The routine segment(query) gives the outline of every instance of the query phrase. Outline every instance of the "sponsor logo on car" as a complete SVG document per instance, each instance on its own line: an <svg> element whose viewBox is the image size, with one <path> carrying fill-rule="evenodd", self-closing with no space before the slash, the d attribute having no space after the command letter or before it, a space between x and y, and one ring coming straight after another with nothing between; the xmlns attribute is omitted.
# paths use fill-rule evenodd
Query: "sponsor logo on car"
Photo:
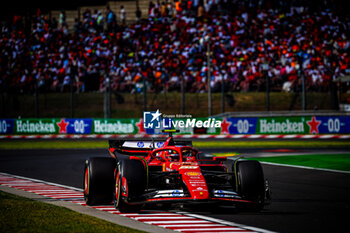
<svg viewBox="0 0 350 233"><path fill-rule="evenodd" d="M164 143L165 142L157 142L156 144L157 148L159 148L163 147Z"/></svg>
<svg viewBox="0 0 350 233"><path fill-rule="evenodd" d="M191 180L190 179L189 184L194 187L202 186L206 186L206 183L204 181L196 180Z"/></svg>
<svg viewBox="0 0 350 233"><path fill-rule="evenodd" d="M214 193L214 197L225 198L240 198L242 197L238 196L236 192L229 191L223 190L215 190Z"/></svg>
<svg viewBox="0 0 350 233"><path fill-rule="evenodd" d="M161 190L156 192L158 193L152 198L161 198L178 197L183 197L184 195L184 194L183 190Z"/></svg>
<svg viewBox="0 0 350 233"><path fill-rule="evenodd" d="M180 191L179 190L175 190L172 192L172 196L177 197L181 195Z"/></svg>
<svg viewBox="0 0 350 233"><path fill-rule="evenodd" d="M182 166L178 169L198 169L198 166Z"/></svg>
<svg viewBox="0 0 350 233"><path fill-rule="evenodd" d="M137 145L139 148L143 148L144 147L144 143L141 141L142 142L138 142Z"/></svg>
<svg viewBox="0 0 350 233"><path fill-rule="evenodd" d="M199 176L202 174L199 172L186 172L185 174L188 176Z"/></svg>
<svg viewBox="0 0 350 233"><path fill-rule="evenodd" d="M208 190L201 187L199 187L195 189L197 190L195 191L208 191Z"/></svg>
<svg viewBox="0 0 350 233"><path fill-rule="evenodd" d="M225 195L223 191L221 190L217 190L215 193L217 197L225 197Z"/></svg>

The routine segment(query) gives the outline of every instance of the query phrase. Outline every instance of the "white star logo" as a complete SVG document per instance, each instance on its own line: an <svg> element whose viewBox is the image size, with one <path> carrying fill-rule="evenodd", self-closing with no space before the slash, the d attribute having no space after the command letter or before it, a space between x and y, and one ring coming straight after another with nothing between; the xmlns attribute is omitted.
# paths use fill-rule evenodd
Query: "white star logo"
<svg viewBox="0 0 350 233"><path fill-rule="evenodd" d="M159 108L155 113L151 113L151 114L153 117L151 121L152 123L156 118L158 122L159 120L159 116L161 116L161 113L159 112Z"/></svg>

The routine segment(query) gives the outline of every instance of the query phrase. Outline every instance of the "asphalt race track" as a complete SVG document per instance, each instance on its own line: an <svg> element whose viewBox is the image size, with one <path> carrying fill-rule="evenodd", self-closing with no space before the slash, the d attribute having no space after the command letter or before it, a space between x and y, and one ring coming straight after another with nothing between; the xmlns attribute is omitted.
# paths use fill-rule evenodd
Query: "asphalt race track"
<svg viewBox="0 0 350 233"><path fill-rule="evenodd" d="M185 209L185 211L197 213L203 215L278 232L348 232L350 225L350 174L284 167L276 166L264 165L265 176L270 182L272 194L272 201L271 205L266 207L261 213L243 212L238 212L233 208L222 207L220 208L209 208L205 207L192 209ZM95 149L97 150L80 150L4 150L0 151L0 172L4 172L66 185L82 188L83 172L84 161L89 157L94 156L107 156L107 150ZM237 151L243 154L248 151Z"/></svg>

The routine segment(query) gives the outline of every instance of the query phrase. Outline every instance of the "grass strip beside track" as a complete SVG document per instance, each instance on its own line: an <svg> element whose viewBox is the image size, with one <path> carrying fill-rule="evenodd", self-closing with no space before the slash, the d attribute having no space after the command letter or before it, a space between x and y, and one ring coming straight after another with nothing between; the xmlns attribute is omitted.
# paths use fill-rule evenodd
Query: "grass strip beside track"
<svg viewBox="0 0 350 233"><path fill-rule="evenodd" d="M74 212L68 209L28 199L0 191L0 208L1 212L0 217L0 226L1 232L55 232L118 232L122 233L141 232L139 231L124 227L93 217Z"/></svg>
<svg viewBox="0 0 350 233"><path fill-rule="evenodd" d="M241 141L235 140L233 141L194 141L193 146L197 148L268 148L339 148L350 148L350 141L321 140L279 140L273 141L267 140ZM93 149L97 148L108 149L108 140L75 140L70 140L0 140L0 149L71 149Z"/></svg>
<svg viewBox="0 0 350 233"><path fill-rule="evenodd" d="M301 166L316 168L330 169L344 171L350 171L350 153L346 153L344 154L311 154L307 155L285 156L262 157L256 158L245 158L251 160L257 160L262 162L266 162L280 164L294 165Z"/></svg>

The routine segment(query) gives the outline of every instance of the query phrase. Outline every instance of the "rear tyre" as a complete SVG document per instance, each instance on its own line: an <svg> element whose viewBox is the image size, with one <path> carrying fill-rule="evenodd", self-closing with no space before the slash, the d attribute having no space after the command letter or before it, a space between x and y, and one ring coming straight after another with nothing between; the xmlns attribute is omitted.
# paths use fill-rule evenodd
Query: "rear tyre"
<svg viewBox="0 0 350 233"><path fill-rule="evenodd" d="M257 161L239 161L237 165L237 169L239 194L245 199L254 202L248 205L240 205L240 207L244 207L246 209L254 210L259 211L263 208L264 204L265 194L265 187L264 176L261 164Z"/></svg>
<svg viewBox="0 0 350 233"><path fill-rule="evenodd" d="M142 201L141 196L143 195L146 188L147 176L144 166L142 162L137 160L120 160L118 164L117 174L115 178L114 197L114 206L121 212L138 212L142 208L142 204L138 204L136 203Z"/></svg>
<svg viewBox="0 0 350 233"><path fill-rule="evenodd" d="M95 158L90 158L85 162L84 175L84 198L87 205L108 204L113 201L114 177L114 171L116 167L116 160L112 158L94 157Z"/></svg>

